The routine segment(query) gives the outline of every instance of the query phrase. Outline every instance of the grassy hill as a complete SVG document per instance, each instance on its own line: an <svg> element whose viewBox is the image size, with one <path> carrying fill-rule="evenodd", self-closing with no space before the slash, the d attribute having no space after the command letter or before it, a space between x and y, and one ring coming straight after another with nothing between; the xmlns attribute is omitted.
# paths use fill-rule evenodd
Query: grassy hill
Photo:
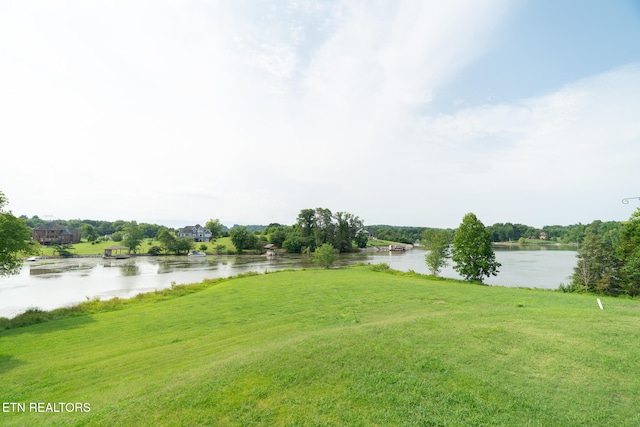
<svg viewBox="0 0 640 427"><path fill-rule="evenodd" d="M448 280L431 279L412 274L388 274L363 266L348 269L292 271L218 281L198 292L172 299L150 299L113 311L55 321L0 332L0 401L25 403L27 412L0 412L0 425L229 425L285 425L416 426L459 425L630 426L640 424L640 315L637 300L601 298L605 309L599 310L595 297L544 291L479 286ZM29 412L31 402L52 403L89 403L90 412Z"/></svg>

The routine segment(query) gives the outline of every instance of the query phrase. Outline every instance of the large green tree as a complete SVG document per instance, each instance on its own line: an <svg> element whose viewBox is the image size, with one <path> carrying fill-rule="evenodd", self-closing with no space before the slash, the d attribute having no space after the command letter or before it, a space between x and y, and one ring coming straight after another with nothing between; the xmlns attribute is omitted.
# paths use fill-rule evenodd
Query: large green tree
<svg viewBox="0 0 640 427"><path fill-rule="evenodd" d="M363 229L363 222L356 216L347 212L337 212L334 216L336 224L335 229L334 245L341 253L353 251L353 243L359 231Z"/></svg>
<svg viewBox="0 0 640 427"><path fill-rule="evenodd" d="M485 228L484 224L472 213L468 213L464 217L458 229L456 230L453 242L452 259L455 264L454 268L466 281L481 282L485 276L496 275L501 264L496 261L494 252L491 243L491 237Z"/></svg>
<svg viewBox="0 0 640 427"><path fill-rule="evenodd" d="M623 292L630 295L640 295L640 209L638 209L623 226L620 232L619 243L617 249L619 259L621 263L620 274L622 282Z"/></svg>
<svg viewBox="0 0 640 427"><path fill-rule="evenodd" d="M288 229L286 237L281 246L289 253L301 253L307 247L305 238L304 238L300 227L296 224Z"/></svg>
<svg viewBox="0 0 640 427"><path fill-rule="evenodd" d="M8 202L4 194L0 190L0 276L15 274L19 271L22 264L22 256L35 253L35 248L30 242L31 233L24 220L16 217L9 211L5 211L4 208Z"/></svg>
<svg viewBox="0 0 640 427"><path fill-rule="evenodd" d="M596 234L595 230L587 230L587 233L578 251L577 256L578 260L572 276L571 291L596 292L600 292L610 294L618 294L620 290L619 270L620 264L615 249L612 244L606 241L602 235Z"/></svg>
<svg viewBox="0 0 640 427"><path fill-rule="evenodd" d="M177 237L172 243L170 249L171 252L177 255L182 254L187 254L195 247L195 243L191 237Z"/></svg>
<svg viewBox="0 0 640 427"><path fill-rule="evenodd" d="M170 231L166 228L162 228L157 235L157 239L161 244L162 249L166 252L171 252L176 240L176 236Z"/></svg>
<svg viewBox="0 0 640 427"><path fill-rule="evenodd" d="M130 249L130 252L137 253L137 249L141 244L144 238L143 230L139 227L136 221L130 221L124 225L122 230L124 238L123 239L122 244Z"/></svg>
<svg viewBox="0 0 640 427"><path fill-rule="evenodd" d="M205 223L205 228L209 230L212 234L212 241L214 241L219 238L223 236L224 232L224 225L221 224L219 219L217 218L215 219L211 219Z"/></svg>
<svg viewBox="0 0 640 427"><path fill-rule="evenodd" d="M326 243L330 243L340 252L349 252L353 250L354 240L358 246L362 247L366 246L367 239L366 235L362 235L357 239L358 234L363 228L363 222L359 217L347 212L338 212L334 214L328 209L324 208L317 208L315 209L305 209L301 210L298 216L296 225L297 229L295 232L300 234L294 239L288 239L290 244L294 240L310 251Z"/></svg>
<svg viewBox="0 0 640 427"><path fill-rule="evenodd" d="M277 224L273 224L268 226L264 233L268 236L269 242L279 247L283 247L283 242L287 239L287 235L288 227Z"/></svg>
<svg viewBox="0 0 640 427"><path fill-rule="evenodd" d="M242 253L245 248L247 248L251 238L246 226L238 226L231 229L230 234L230 238L236 249L238 253Z"/></svg>
<svg viewBox="0 0 640 427"><path fill-rule="evenodd" d="M315 240L315 246L316 248L326 243L331 243L343 253L342 246L338 243L337 239L338 227L341 225L334 223L334 216L330 210L326 208L315 208L315 221L313 225ZM335 217L338 223L341 220L337 217Z"/></svg>
<svg viewBox="0 0 640 427"><path fill-rule="evenodd" d="M300 245L303 250L311 251L315 248L318 235L315 231L316 225L316 210L312 209L302 209L298 215L296 224L297 226L295 239L297 240L295 246Z"/></svg>
<svg viewBox="0 0 640 427"><path fill-rule="evenodd" d="M86 240L90 242L94 242L99 236L95 229L91 224L86 224L85 222L80 228L82 235Z"/></svg>

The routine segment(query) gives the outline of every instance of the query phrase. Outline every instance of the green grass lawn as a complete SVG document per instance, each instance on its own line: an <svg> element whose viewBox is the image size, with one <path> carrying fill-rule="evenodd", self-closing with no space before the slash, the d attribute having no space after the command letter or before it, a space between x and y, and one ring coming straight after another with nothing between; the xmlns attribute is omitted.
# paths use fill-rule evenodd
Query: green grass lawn
<svg viewBox="0 0 640 427"><path fill-rule="evenodd" d="M0 426L82 425L160 425L281 426L288 425L411 426L635 426L640 424L640 312L637 300L601 298L605 309L599 310L595 297L547 291L478 286L450 280L431 279L412 274L387 274L364 266L345 269L290 271L218 281L196 293L169 299L145 299L115 311L71 318L0 332L0 401L27 403L27 413L0 412ZM62 413L29 413L29 402L89 402L90 412Z"/></svg>
<svg viewBox="0 0 640 427"><path fill-rule="evenodd" d="M367 247L384 246L388 246L394 244L399 244L401 243L390 241L385 240L381 240L377 239L379 240L368 240L367 243Z"/></svg>
<svg viewBox="0 0 640 427"><path fill-rule="evenodd" d="M75 255L100 255L104 253L104 248L115 245L122 245L122 242L115 242L110 240L93 244L89 242L85 241L75 244L73 244L73 249L71 249L71 253ZM225 245L225 251L230 250L234 252L236 251L235 247L229 237L222 237L213 242L204 243L207 247L206 253L215 253L215 246L219 244ZM153 245L161 246L159 241L152 239L144 239L137 251L140 254L146 254ZM40 248L41 251L40 256L54 256L54 247L41 245ZM194 242L194 246L195 250L199 250L201 243L199 242Z"/></svg>

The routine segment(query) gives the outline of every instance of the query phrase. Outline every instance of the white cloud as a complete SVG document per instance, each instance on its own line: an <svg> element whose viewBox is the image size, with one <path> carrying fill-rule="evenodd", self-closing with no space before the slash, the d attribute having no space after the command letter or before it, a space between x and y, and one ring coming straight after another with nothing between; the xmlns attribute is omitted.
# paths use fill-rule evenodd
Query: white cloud
<svg viewBox="0 0 640 427"><path fill-rule="evenodd" d="M455 227L465 212L474 211L487 223L509 221L539 225L627 217L629 212L604 207L632 194L640 131L633 114L638 111L639 68L631 66L569 84L555 92L511 104L492 104L445 114L423 113L436 91L489 50L510 10L504 0L445 2L287 2L269 6L238 2L179 2L91 3L10 2L0 9L0 139L7 142L0 172L0 189L6 193L15 213L106 219L201 222L216 216L226 223L293 222L299 209L320 206L349 211L370 222Z"/></svg>
<svg viewBox="0 0 640 427"><path fill-rule="evenodd" d="M632 192L639 176L635 163L640 154L640 125L632 116L640 107L640 68L628 67L573 83L552 94L523 101L515 105L493 105L464 110L455 114L425 119L421 129L425 139L435 140L437 144L427 144L428 150L440 144L438 158L446 160L436 174L448 175L451 180L446 187L457 192L463 200L475 200L467 210L482 209L490 213L492 221L522 221L541 226L554 220L563 223L617 218L628 216L616 203L627 193ZM536 205L544 206L548 212L538 213Z"/></svg>

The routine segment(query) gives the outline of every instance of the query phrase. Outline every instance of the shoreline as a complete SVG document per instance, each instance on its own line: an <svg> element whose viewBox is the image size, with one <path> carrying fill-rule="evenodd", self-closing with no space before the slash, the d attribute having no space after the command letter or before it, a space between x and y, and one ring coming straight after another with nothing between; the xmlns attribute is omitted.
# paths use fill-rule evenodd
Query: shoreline
<svg viewBox="0 0 640 427"><path fill-rule="evenodd" d="M547 246L554 247L572 247L576 248L580 245L576 243L567 243L551 242L541 243L543 242L537 243L530 242L520 243L515 241L513 242L492 242L492 246L506 246L513 247L511 246L520 247L530 246L535 247Z"/></svg>

